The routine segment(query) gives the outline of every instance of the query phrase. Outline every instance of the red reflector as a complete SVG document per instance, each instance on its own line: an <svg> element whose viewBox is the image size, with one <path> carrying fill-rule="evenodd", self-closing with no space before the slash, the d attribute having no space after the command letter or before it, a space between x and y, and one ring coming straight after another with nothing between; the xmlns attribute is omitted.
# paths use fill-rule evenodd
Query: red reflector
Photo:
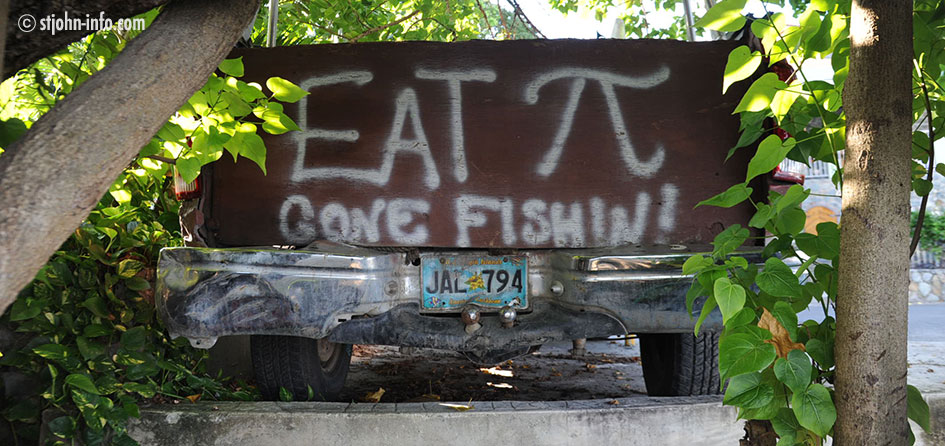
<svg viewBox="0 0 945 446"><path fill-rule="evenodd" d="M179 200L195 199L200 197L199 177L192 182L188 183L183 180L176 167L174 169L174 180L175 196Z"/></svg>

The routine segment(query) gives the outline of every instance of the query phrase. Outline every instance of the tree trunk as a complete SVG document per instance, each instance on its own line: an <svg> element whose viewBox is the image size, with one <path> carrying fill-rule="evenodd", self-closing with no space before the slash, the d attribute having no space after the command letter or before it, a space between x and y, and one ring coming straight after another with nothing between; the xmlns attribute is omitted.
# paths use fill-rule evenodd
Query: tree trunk
<svg viewBox="0 0 945 446"><path fill-rule="evenodd" d="M849 76L842 95L847 117L847 134L842 205L841 246L837 308L836 361L836 403L839 417L834 430L837 445L905 445L908 437L906 402L907 340L911 150L911 108L912 2L876 0L853 0L850 34L851 43Z"/></svg>
<svg viewBox="0 0 945 446"><path fill-rule="evenodd" d="M0 314L12 302L20 289L29 283L40 268L89 213L119 174L166 121L208 78L254 17L259 1L231 0L180 0L168 5L151 26L136 38L104 69L91 77L38 121L0 157Z"/></svg>

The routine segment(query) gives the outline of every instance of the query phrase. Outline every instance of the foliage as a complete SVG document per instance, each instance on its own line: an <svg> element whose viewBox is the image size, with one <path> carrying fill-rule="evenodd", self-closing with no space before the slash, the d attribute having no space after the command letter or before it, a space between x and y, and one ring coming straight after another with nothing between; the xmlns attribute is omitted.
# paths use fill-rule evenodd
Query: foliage
<svg viewBox="0 0 945 446"><path fill-rule="evenodd" d="M298 128L282 112L281 101L296 101L304 94L296 86L275 77L266 83L272 94L267 97L260 86L237 80L244 70L240 60L223 61L219 75L215 75L178 111L124 171L89 216L19 296L1 322L21 333L19 349L4 352L0 365L18 369L41 380L41 401L35 398L7 402L3 416L29 438L42 408L58 408L62 415L49 423L53 433L65 439L78 438L87 444L134 443L124 432L124 423L129 416L137 416L139 399L167 398L252 399L255 391L207 376L203 369L204 352L191 349L185 339L169 340L154 312L153 283L159 249L181 243L177 218L178 204L169 188L172 163L187 181L195 179L202 165L221 157L223 150L255 161L265 171L265 148L255 126L275 135ZM99 31L71 45L64 51L40 61L1 84L3 129L22 131L117 55L134 35ZM3 145L13 141L18 133L3 141ZM157 11L146 14L149 23Z"/></svg>
<svg viewBox="0 0 945 446"><path fill-rule="evenodd" d="M277 45L415 40L442 41L458 41L483 38L501 39L534 38L537 33L529 26L523 14L496 5L489 0L439 0L385 1L373 0L342 2L323 0L306 0L280 3L279 8ZM268 9L262 8L258 16L251 39L253 45L260 46L265 44L268 25Z"/></svg>
<svg viewBox="0 0 945 446"><path fill-rule="evenodd" d="M66 439L77 437L87 444L133 444L124 432L124 421L138 414L138 401L142 399L252 399L253 390L232 386L206 375L203 370L204 353L188 347L185 339L170 340L155 316L153 282L158 251L165 246L180 243L176 215L177 202L163 180L145 176L131 178L123 186L132 199L121 204L107 194L85 222L42 269L33 283L22 291L2 322L15 328L25 342L18 350L5 352L0 365L18 369L42 380L41 402L34 398L8 402L3 414L10 423L36 423L41 409L56 408L62 413L49 424L52 433Z"/></svg>
<svg viewBox="0 0 945 446"><path fill-rule="evenodd" d="M730 207L746 201L757 209L748 226L766 233L765 264L761 270L735 249L750 238L750 232L736 224L719 234L714 241L715 250L710 257L698 255L687 260L685 272L696 275L686 300L690 308L699 296L706 298L695 330L717 306L725 323L720 342L719 366L722 379L728 381L724 403L738 407L742 419L770 420L782 444L821 444L832 432L836 411L833 399L835 324L829 310L836 303L840 232L836 223L819 223L814 234L803 232L806 215L800 206L811 192L796 184L782 194L771 191L765 201L755 202L747 192L750 179L769 172L786 158L809 164L810 158L839 165L837 153L845 147L845 116L840 95L849 69L849 0L812 0L805 9L795 9L797 25L788 25L789 17L780 12L755 21L746 21L742 14L745 0L722 0L711 9L698 24L719 31L732 31L747 25L764 46L761 51L742 46L731 52L724 76L724 88L736 82L752 82L734 112L741 114L741 139L735 148L756 147L744 182L703 202L707 205ZM915 6L915 57L913 117L917 123L927 122L939 138L945 105L942 100L943 28L945 1L916 1ZM919 130L914 134L912 187L918 195L926 195L933 185L924 178L929 170L929 136ZM809 80L801 69L793 76L784 72L784 61L800 68L809 60L830 57L834 72L832 81ZM910 386L908 394L909 416L928 431L928 409L917 389ZM797 314L815 300L824 310L824 321L798 321ZM842 168L832 180L842 189ZM762 72L773 66L774 73L756 74L758 66ZM780 132L763 137L778 126ZM936 227L934 216L930 226Z"/></svg>
<svg viewBox="0 0 945 446"><path fill-rule="evenodd" d="M925 214L920 241L920 247L924 250L936 254L941 254L945 245L945 214L935 213L937 214ZM918 212L913 212L911 218L911 226L914 231L918 215Z"/></svg>

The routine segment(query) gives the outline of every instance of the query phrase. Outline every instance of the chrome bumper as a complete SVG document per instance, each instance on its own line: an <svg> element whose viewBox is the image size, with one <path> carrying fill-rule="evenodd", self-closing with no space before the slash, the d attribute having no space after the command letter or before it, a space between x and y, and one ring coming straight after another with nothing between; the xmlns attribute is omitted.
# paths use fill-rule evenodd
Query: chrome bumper
<svg viewBox="0 0 945 446"><path fill-rule="evenodd" d="M416 254L384 252L341 245L328 245L311 250L170 248L161 251L156 296L159 313L173 337L186 336L195 347L209 348L219 336L254 334L327 338L337 342L418 346L473 351L512 346L535 345L554 340L632 333L684 332L693 329L694 320L685 308L685 296L692 278L681 274L681 265L694 251L642 254L626 248L624 255L610 250L547 250L519 251L528 261L529 308L521 312L514 327L504 328L494 316L484 316L481 329L469 335L459 316L421 315L419 304L421 297L420 267L410 261ZM717 312L705 323L708 328L721 325ZM461 254L457 252L436 251L440 255Z"/></svg>

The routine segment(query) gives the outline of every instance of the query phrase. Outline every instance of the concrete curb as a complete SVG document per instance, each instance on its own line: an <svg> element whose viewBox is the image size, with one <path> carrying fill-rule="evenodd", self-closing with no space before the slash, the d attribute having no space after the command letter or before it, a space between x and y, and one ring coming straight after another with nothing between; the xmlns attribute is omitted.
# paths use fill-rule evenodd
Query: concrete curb
<svg viewBox="0 0 945 446"><path fill-rule="evenodd" d="M924 395L930 409L930 423L931 433L926 433L914 423L912 423L912 429L916 436L916 445L931 446L945 446L945 393L932 393Z"/></svg>
<svg viewBox="0 0 945 446"><path fill-rule="evenodd" d="M311 445L315 441L337 444L375 445L526 444L558 445L603 444L638 445L737 445L744 432L733 408L721 406L721 397L690 397L668 398L634 397L613 405L611 400L545 402L472 402L473 410L460 412L438 403L367 404L325 403L228 402L169 405L142 407L140 420L132 420L128 433L143 445Z"/></svg>

